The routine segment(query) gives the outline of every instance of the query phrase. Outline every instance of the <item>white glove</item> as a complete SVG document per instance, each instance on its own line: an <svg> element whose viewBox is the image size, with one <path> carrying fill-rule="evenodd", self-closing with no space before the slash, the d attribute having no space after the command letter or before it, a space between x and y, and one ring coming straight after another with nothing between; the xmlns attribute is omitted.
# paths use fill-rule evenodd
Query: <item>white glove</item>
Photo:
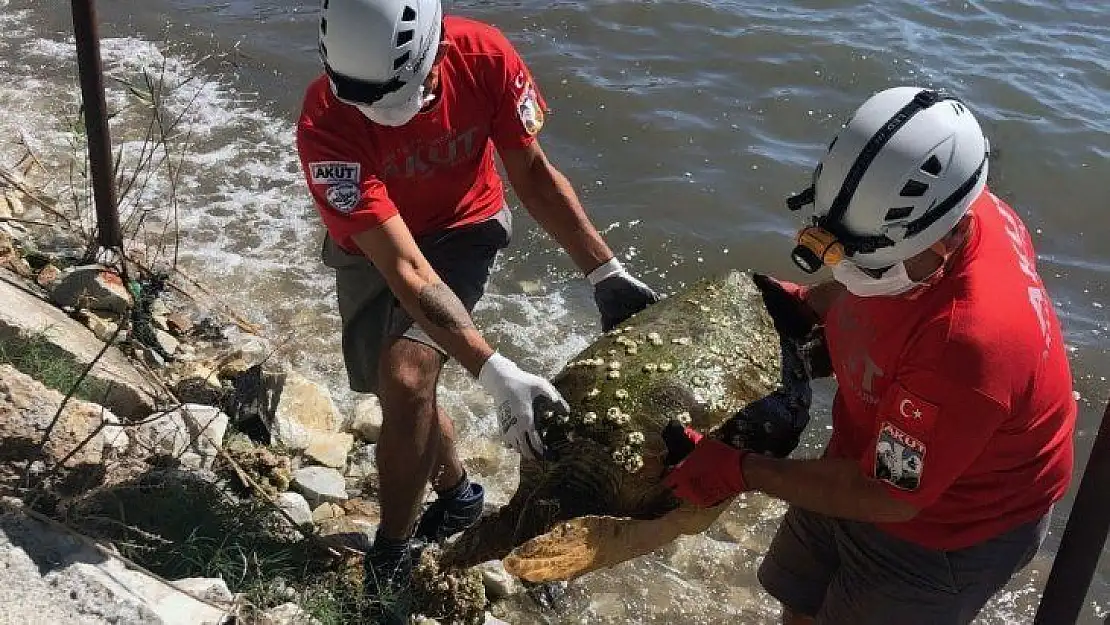
<svg viewBox="0 0 1110 625"><path fill-rule="evenodd" d="M478 381L495 400L499 427L504 443L528 459L542 458L545 448L535 426L535 411L543 409L569 412L569 407L557 390L547 380L522 370L509 359L495 352L485 363L479 372Z"/></svg>

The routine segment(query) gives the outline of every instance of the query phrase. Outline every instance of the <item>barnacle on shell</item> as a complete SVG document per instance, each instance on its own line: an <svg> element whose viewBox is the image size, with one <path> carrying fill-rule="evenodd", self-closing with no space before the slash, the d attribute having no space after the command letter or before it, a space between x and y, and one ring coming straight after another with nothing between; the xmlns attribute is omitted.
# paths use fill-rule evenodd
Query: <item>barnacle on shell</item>
<svg viewBox="0 0 1110 625"><path fill-rule="evenodd" d="M619 399L627 399L629 396L628 390L622 388L615 390L614 395Z"/></svg>
<svg viewBox="0 0 1110 625"><path fill-rule="evenodd" d="M630 473L635 473L644 467L643 458L640 455L636 454L637 455L625 456L623 464L624 468Z"/></svg>

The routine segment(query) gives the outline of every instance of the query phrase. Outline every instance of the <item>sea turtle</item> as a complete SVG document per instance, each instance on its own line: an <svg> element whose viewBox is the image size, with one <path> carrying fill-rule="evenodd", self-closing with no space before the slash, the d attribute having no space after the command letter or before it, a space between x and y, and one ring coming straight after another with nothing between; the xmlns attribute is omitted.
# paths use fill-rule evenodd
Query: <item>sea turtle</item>
<svg viewBox="0 0 1110 625"><path fill-rule="evenodd" d="M736 271L700 281L642 312L606 334L576 357L552 381L572 408L568 416L547 412L537 416L541 434L550 452L544 462L521 461L519 486L509 502L458 537L445 551L446 563L461 567L503 557L506 568L518 577L535 582L568 579L650 552L679 536L705 530L730 502L705 510L680 503L661 482L667 468L688 450L668 449L662 431L675 420L734 445L777 455L789 454L808 418L810 388L798 341L779 337L752 275Z"/></svg>

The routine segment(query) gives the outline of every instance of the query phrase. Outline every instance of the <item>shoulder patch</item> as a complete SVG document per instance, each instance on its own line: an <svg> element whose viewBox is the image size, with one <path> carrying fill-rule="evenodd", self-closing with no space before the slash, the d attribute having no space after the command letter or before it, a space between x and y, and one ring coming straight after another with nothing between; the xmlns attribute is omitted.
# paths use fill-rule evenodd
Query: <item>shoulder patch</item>
<svg viewBox="0 0 1110 625"><path fill-rule="evenodd" d="M332 161L310 162L309 165L312 184L325 184L329 185L347 183L357 184L360 179L360 163L356 162Z"/></svg>
<svg viewBox="0 0 1110 625"><path fill-rule="evenodd" d="M883 422L876 442L874 472L874 478L903 490L916 491L920 485L926 453L926 445L919 440L907 434L890 423Z"/></svg>
<svg viewBox="0 0 1110 625"><path fill-rule="evenodd" d="M544 124L544 113L540 105L537 93L531 82L524 83L523 71L516 79L515 87L524 86L517 103L517 112L520 120L526 132L530 135L535 135L540 132Z"/></svg>
<svg viewBox="0 0 1110 625"><path fill-rule="evenodd" d="M360 190L358 185L354 183L340 183L331 185L327 190L325 195L329 205L338 211L345 214L351 213L355 209L359 203L360 197Z"/></svg>

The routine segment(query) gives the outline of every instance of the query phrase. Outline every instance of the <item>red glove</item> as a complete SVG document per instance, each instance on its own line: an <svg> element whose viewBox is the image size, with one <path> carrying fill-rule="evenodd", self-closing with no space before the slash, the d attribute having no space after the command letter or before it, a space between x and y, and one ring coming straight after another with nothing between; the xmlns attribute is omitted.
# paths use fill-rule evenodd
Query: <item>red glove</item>
<svg viewBox="0 0 1110 625"><path fill-rule="evenodd" d="M735 448L715 439L705 437L687 426L683 432L685 436L694 446L693 450L664 480L664 484L672 489L676 496L695 505L703 507L712 507L735 495L747 490L741 467L743 459L749 452Z"/></svg>

